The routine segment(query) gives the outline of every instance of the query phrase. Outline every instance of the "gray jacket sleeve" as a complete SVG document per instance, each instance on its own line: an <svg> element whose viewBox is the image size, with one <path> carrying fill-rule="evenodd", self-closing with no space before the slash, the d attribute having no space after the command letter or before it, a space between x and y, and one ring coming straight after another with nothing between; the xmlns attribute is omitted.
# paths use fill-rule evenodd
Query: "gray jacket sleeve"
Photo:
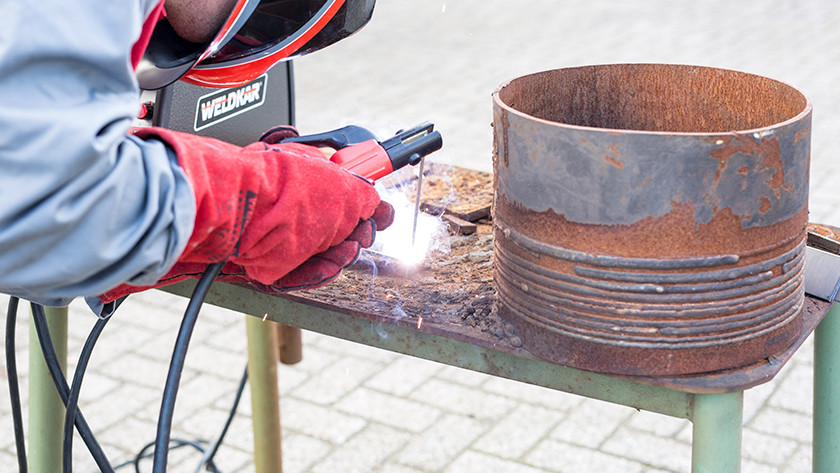
<svg viewBox="0 0 840 473"><path fill-rule="evenodd" d="M194 195L172 152L160 141L143 141L127 134L139 106L139 91L128 55L154 0L117 1L109 0L36 0L0 1L0 135L0 292L51 305L64 305L77 296L95 296L122 283L152 284L175 263L191 234L195 213Z"/></svg>

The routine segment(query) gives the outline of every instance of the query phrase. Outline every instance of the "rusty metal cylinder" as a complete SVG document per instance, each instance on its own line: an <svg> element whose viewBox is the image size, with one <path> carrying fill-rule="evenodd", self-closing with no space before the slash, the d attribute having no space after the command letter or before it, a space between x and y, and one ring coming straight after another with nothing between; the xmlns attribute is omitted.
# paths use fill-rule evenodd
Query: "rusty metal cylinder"
<svg viewBox="0 0 840 473"><path fill-rule="evenodd" d="M801 333L800 311L804 302L803 273L806 236L811 103L805 95L787 84L756 75L707 67L654 64L616 64L552 70L513 79L494 91L494 184L495 280L502 319L513 326L527 351L550 361L597 372L654 376L710 373L757 364L789 347Z"/></svg>

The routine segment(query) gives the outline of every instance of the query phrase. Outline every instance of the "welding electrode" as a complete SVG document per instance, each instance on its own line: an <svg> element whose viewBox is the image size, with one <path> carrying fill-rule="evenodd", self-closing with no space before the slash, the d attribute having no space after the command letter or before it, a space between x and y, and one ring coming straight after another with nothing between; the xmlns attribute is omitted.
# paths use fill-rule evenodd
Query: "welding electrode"
<svg viewBox="0 0 840 473"><path fill-rule="evenodd" d="M327 132L318 134L286 138L280 141L302 143L316 146L336 149L330 160L345 169L372 181L375 181L407 165L417 165L422 158L442 147L442 138L439 132L433 130L434 124L425 123L409 129L397 132L394 136L381 142L377 140L374 134L365 128L353 125Z"/></svg>

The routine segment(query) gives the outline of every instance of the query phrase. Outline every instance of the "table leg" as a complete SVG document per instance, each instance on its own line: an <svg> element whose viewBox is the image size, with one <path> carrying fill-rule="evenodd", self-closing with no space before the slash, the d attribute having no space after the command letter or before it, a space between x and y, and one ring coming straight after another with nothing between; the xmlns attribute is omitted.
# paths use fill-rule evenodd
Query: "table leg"
<svg viewBox="0 0 840 473"><path fill-rule="evenodd" d="M30 322L29 359L29 434L28 467L30 472L57 472L62 470L62 448L64 415L65 409L45 362L34 324ZM67 308L48 308L44 309L54 348L62 368L66 372L67 360L68 314Z"/></svg>
<svg viewBox="0 0 840 473"><path fill-rule="evenodd" d="M815 331L814 374L813 455L813 473L835 473L840 471L840 367L838 363L840 359L840 305L834 305Z"/></svg>
<svg viewBox="0 0 840 473"><path fill-rule="evenodd" d="M252 408L252 421L254 436L254 460L256 473L282 473L281 436L279 401L279 392L277 378L278 350L277 345L277 333L274 322L267 322L258 317L246 316L246 327L248 343L248 369Z"/></svg>
<svg viewBox="0 0 840 473"><path fill-rule="evenodd" d="M279 351L279 359L281 363L288 365L296 364L302 360L302 333L301 329L293 326L281 324L273 324L277 327Z"/></svg>
<svg viewBox="0 0 840 473"><path fill-rule="evenodd" d="M716 394L698 394L694 396L693 415L692 473L740 473L740 462L743 414L743 390L734 393Z"/></svg>

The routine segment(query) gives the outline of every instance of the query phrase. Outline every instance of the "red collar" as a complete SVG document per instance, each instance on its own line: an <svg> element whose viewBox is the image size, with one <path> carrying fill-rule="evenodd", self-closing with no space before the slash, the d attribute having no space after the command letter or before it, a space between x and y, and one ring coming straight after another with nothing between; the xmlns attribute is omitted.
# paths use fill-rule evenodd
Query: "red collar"
<svg viewBox="0 0 840 473"><path fill-rule="evenodd" d="M166 13L164 9L164 0L161 0L152 10L149 14L144 23L140 35L134 44L131 51L131 60L132 66L135 70L148 45L153 31L158 21L166 16Z"/></svg>

